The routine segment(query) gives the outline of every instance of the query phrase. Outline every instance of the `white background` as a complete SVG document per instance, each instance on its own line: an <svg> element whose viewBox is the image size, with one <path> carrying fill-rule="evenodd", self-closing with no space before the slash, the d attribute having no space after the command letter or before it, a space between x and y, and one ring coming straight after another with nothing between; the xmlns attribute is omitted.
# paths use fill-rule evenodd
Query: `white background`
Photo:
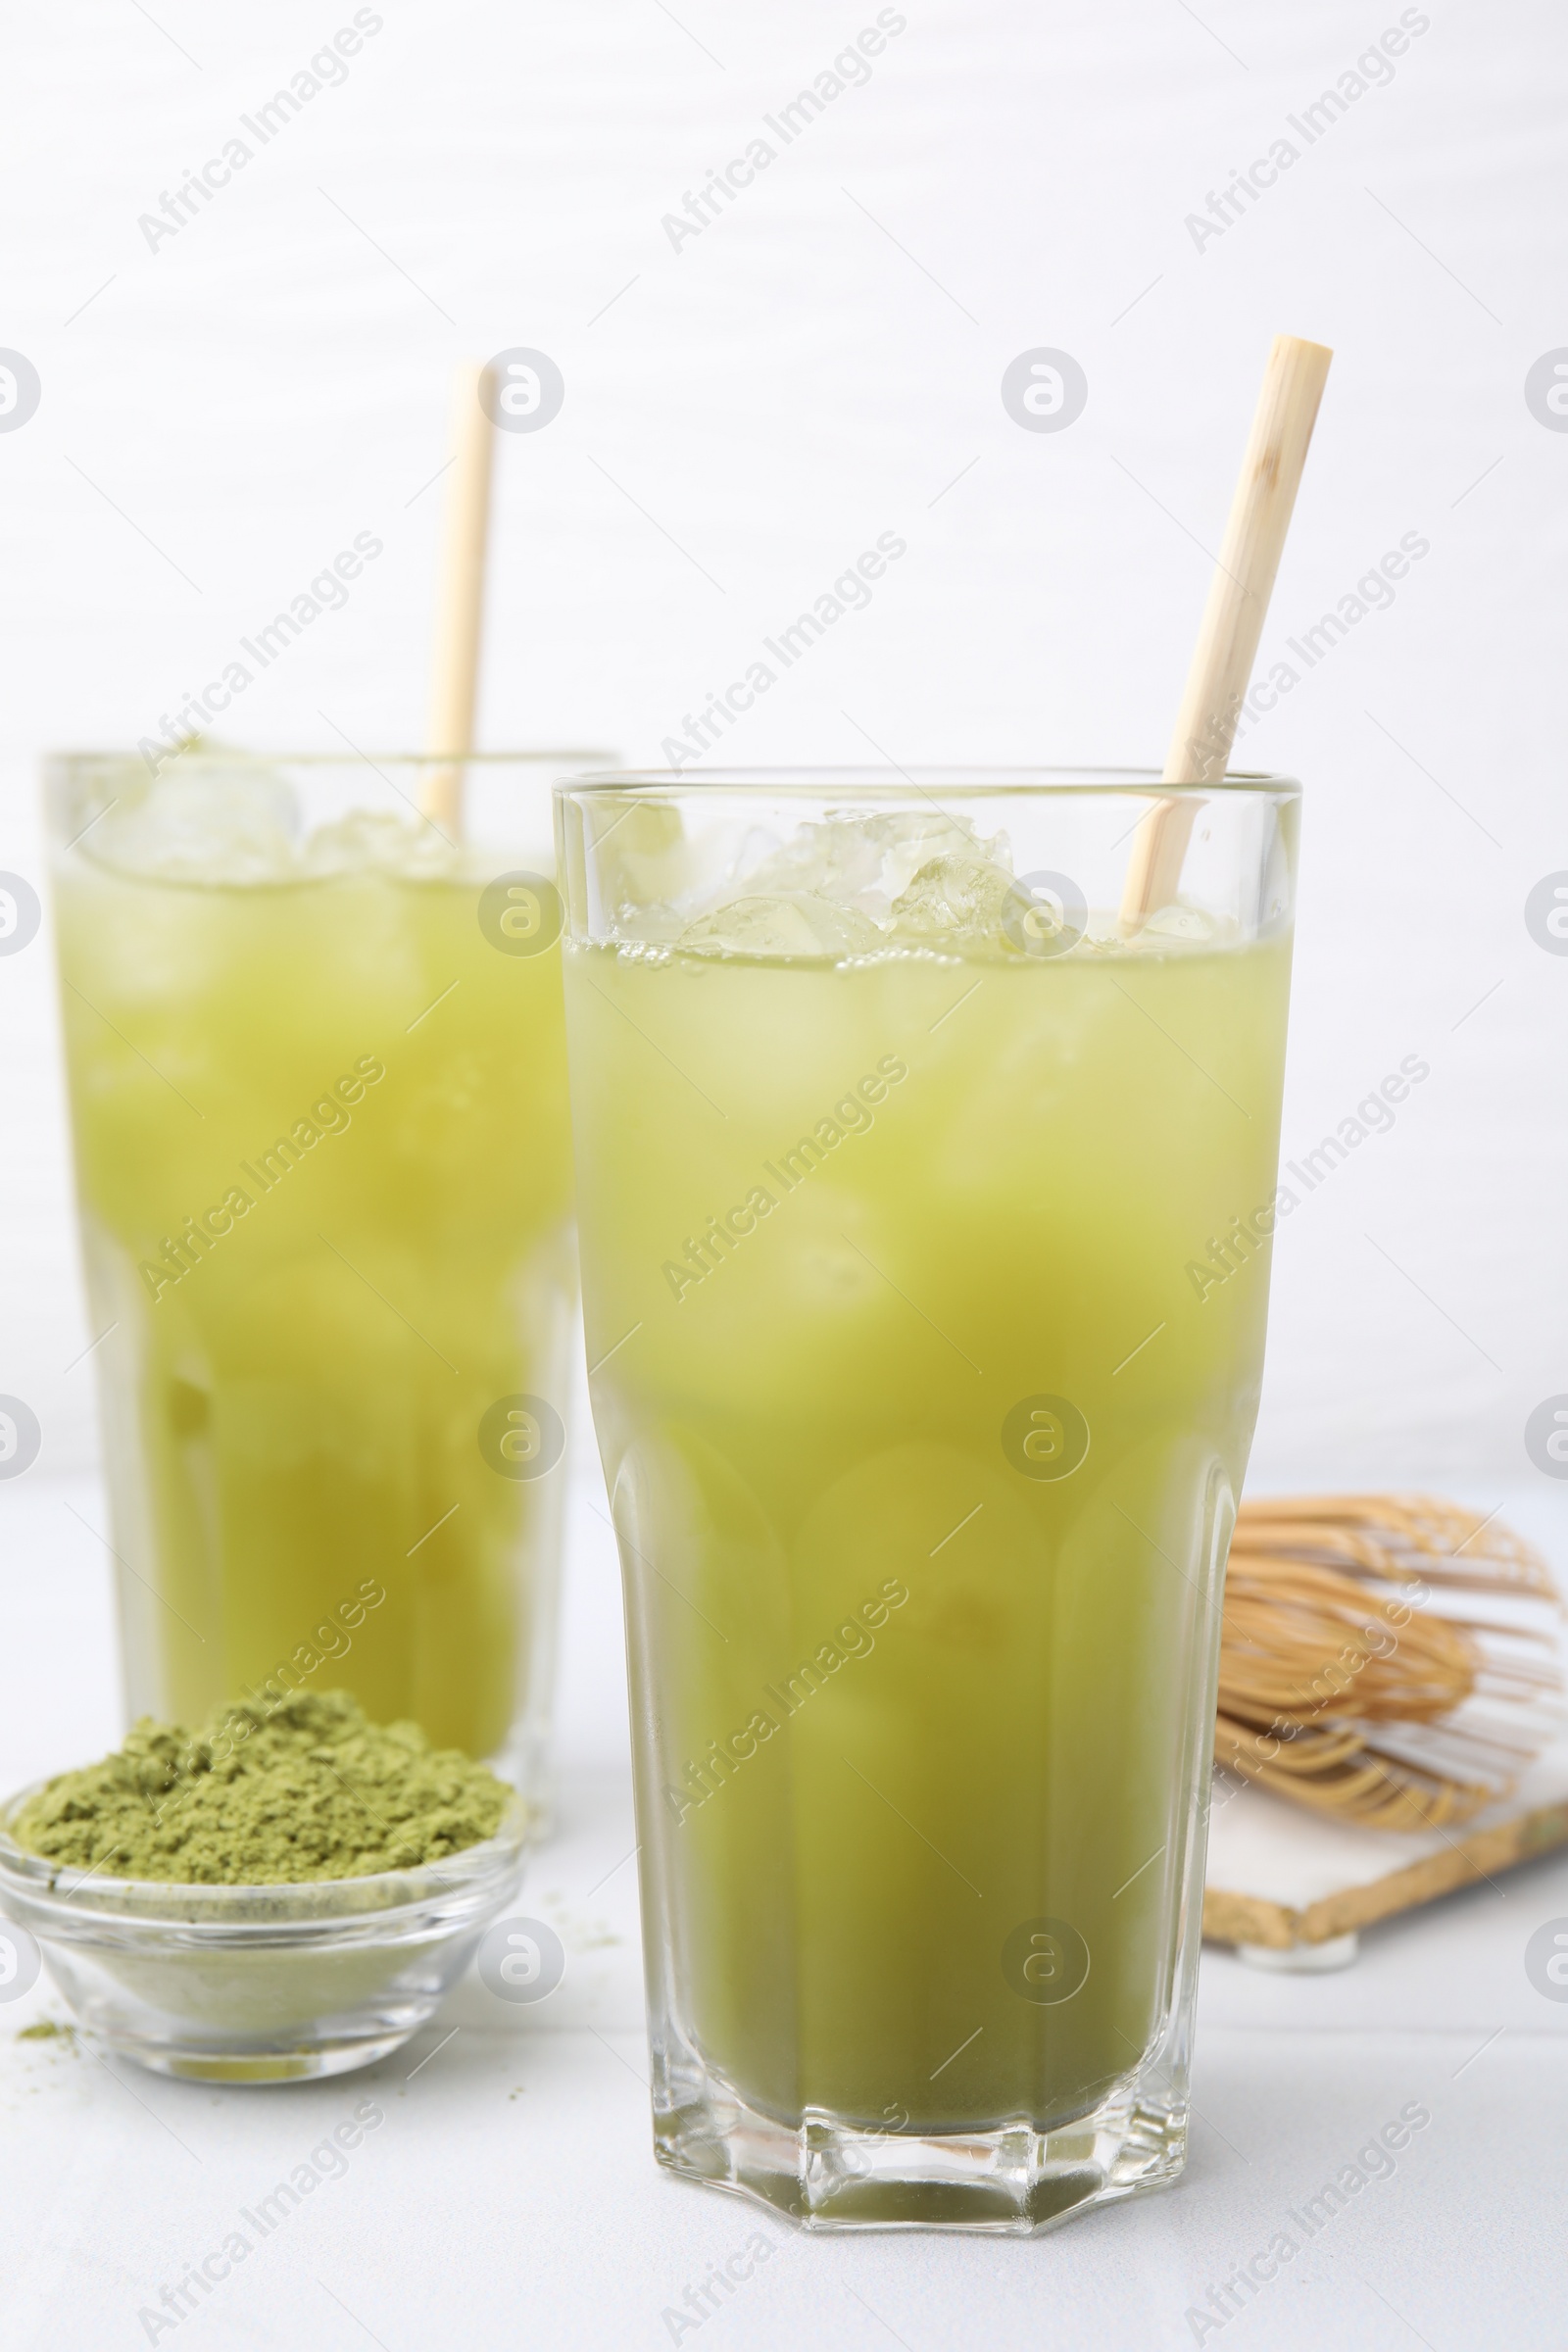
<svg viewBox="0 0 1568 2352"><path fill-rule="evenodd" d="M1409 531L1431 542L1405 582L1245 738L1243 757L1305 780L1307 811L1285 1143L1298 1157L1410 1054L1432 1076L1283 1229L1253 1486L1416 1483L1503 1499L1550 1543L1562 1499L1523 1454L1526 1414L1568 1384L1564 1006L1568 968L1526 935L1526 892L1568 860L1560 689L1568 443L1526 410L1526 369L1568 339L1568 32L1552 0L1431 0L1429 28L1244 219L1198 250L1184 221L1396 21L1395 1L909 0L906 30L717 221L674 252L661 222L877 15L871 0L675 0L382 1L383 29L197 219L152 253L136 223L352 18L347 1L29 0L7 11L0 87L1 338L40 370L38 414L0 441L6 623L0 646L0 865L42 883L35 762L46 747L141 738L364 529L386 553L236 706L228 733L253 746L418 743L453 362L529 344L560 363L567 400L546 432L502 440L482 731L485 743L609 742L641 760L885 530L909 554L734 730L734 760L1160 761L1269 337L1283 328L1338 353L1264 646L1270 662ZM1390 1936L1338 1989L1205 1964L1205 2124L1183 2190L1028 2249L928 2242L807 2248L705 2326L704 2343L1012 2340L1096 2347L1191 2342L1182 2312L1406 2098L1429 2098L1438 2121L1397 2182L1223 2342L1556 2346L1561 2336L1562 2022L1523 1983L1523 1939L1568 1898L1563 1866L1540 1865ZM543 1870L578 1925L611 1908L619 1976L527 2059L477 2034L398 2091L400 2128L255 2279L181 2328L181 2341L305 2345L663 2343L660 2306L747 2237L747 2215L656 2179L646 2151L628 1873L591 1893L621 1848L623 1738L612 1564L584 1489L569 1578L565 1843ZM105 1744L117 1727L102 1551L64 1506L98 1514L90 1364L74 1247L47 918L37 941L1 964L0 1385L39 1413L43 1459L5 1498L3 1755L10 1784ZM353 2100L135 2087L0 2036L26 2345L141 2343L135 2309ZM1041 344L1080 360L1090 402L1065 433L1020 431L998 396L1005 364Z"/></svg>
<svg viewBox="0 0 1568 2352"><path fill-rule="evenodd" d="M1184 221L1361 56L1398 7L1129 0L1095 7L915 0L866 86L848 90L706 231L674 251L661 223L877 14L872 5L657 3L387 5L364 51L184 228L150 252L137 223L353 15L322 0L211 8L111 0L8 11L0 168L8 249L0 337L38 367L42 405L0 448L6 541L0 864L38 878L34 766L40 747L135 741L365 529L386 554L234 707L229 733L254 745L420 741L435 550L453 361L523 344L555 356L568 389L555 424L502 441L483 740L610 743L641 760L886 529L908 539L906 559L735 727L733 760L895 760L1160 761L1269 337L1283 328L1338 352L1264 646L1270 662L1411 530L1432 552L1245 740L1246 759L1301 776L1308 795L1285 1151L1310 1148L1410 1053L1432 1078L1292 1219L1281 1241L1255 1484L1518 1476L1527 1412L1568 1385L1564 958L1541 952L1522 924L1528 888L1568 861L1560 690L1568 442L1526 410L1526 368L1568 338L1568 37L1551 0L1433 0L1430 29L1242 219L1198 251ZM55 1468L91 1458L90 1371L63 1372L83 1345L47 937L0 969L8 1118L0 1223L0 1387L32 1402ZM1065 347L1088 372L1089 407L1065 433L1023 432L1000 403L1005 363L1035 345Z"/></svg>

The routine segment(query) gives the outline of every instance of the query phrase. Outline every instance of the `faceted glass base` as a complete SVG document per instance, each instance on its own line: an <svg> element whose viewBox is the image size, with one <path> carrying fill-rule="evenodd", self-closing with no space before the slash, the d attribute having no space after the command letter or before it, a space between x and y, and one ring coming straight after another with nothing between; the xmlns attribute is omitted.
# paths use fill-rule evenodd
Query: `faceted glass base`
<svg viewBox="0 0 1568 2352"><path fill-rule="evenodd" d="M865 2131L809 2108L798 2127L753 2109L711 2071L684 2054L678 2064L658 2066L655 2084L655 2154L663 2166L692 2180L765 2202L812 2231L920 2227L1028 2235L1056 2226L1086 2208L1160 2188L1176 2180L1185 2164L1187 2104L1165 2071L1148 2063L1090 2113L1043 2131L1025 2117L950 2134Z"/></svg>

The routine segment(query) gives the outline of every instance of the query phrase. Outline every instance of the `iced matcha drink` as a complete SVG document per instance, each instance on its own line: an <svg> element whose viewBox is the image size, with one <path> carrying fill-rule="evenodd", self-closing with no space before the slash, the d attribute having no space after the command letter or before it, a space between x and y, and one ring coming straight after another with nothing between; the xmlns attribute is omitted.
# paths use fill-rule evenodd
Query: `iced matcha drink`
<svg viewBox="0 0 1568 2352"><path fill-rule="evenodd" d="M1026 2227L1087 2197L1153 2183L1179 2165L1187 2018L1197 1936L1219 1582L1261 1376L1289 963L1289 791L1212 793L1190 892L1129 942L1115 923L1116 846L1142 806L1125 791L1054 788L841 794L843 807L719 779L700 790L583 788L564 798L572 913L566 982L593 1406L626 1571L660 2153L679 2169L741 2181L812 2220L942 2219ZM1230 1243L1235 1277L1214 1281L1210 1243Z"/></svg>
<svg viewBox="0 0 1568 2352"><path fill-rule="evenodd" d="M467 836L456 846L416 813L419 762L262 762L187 751L151 783L139 761L59 761L53 780L59 951L81 1220L110 1485L130 1711L188 1720L245 1690L348 1688L375 1718L415 1717L433 1740L535 1768L545 1729L561 1504L565 1371L575 1294L559 944L548 837L548 776L571 762L472 762Z"/></svg>

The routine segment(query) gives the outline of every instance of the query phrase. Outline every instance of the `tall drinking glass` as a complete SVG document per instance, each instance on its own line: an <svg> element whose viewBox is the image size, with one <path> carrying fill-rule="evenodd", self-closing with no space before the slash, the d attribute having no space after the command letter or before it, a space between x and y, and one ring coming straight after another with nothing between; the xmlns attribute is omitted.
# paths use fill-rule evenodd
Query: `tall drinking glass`
<svg viewBox="0 0 1568 2352"><path fill-rule="evenodd" d="M611 777L558 789L569 1054L593 1410L621 1549L630 1662L658 2158L678 2173L751 2192L817 2227L924 2223L1021 2231L1175 2178L1184 2156L1221 1582L1261 1380L1291 942L1297 788L1256 776L1168 796L1198 804L1178 895L1128 937L1116 917L1131 833L1157 791L1144 773L964 773Z"/></svg>
<svg viewBox="0 0 1568 2352"><path fill-rule="evenodd" d="M462 838L419 813L430 763L410 758L260 758L189 747L153 774L135 755L58 757L48 778L66 1046L129 1710L188 1722L244 1693L343 1686L377 1718L415 1717L433 1740L500 1759L538 1796L548 1729L576 1268L549 781L604 757L539 753L466 761Z"/></svg>

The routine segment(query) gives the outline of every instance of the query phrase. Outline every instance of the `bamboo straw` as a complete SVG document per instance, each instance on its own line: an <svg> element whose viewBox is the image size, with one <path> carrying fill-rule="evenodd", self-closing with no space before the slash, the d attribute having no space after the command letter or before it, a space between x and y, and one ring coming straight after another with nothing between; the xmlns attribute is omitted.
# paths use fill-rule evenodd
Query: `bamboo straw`
<svg viewBox="0 0 1568 2352"><path fill-rule="evenodd" d="M438 586L434 661L427 750L445 764L427 771L421 793L422 812L452 839L462 834L464 760L471 751L481 639L494 435L485 400L494 396L494 373L469 362L459 366L454 386L454 432L456 456L447 499L444 541Z"/></svg>
<svg viewBox="0 0 1568 2352"><path fill-rule="evenodd" d="M1329 348L1294 337L1277 336L1271 350L1206 606L1163 771L1164 784L1207 783L1225 774L1242 702L1247 691L1331 358ZM1129 859L1120 916L1123 935L1130 936L1174 895L1199 803L1191 798L1160 800L1140 821Z"/></svg>

